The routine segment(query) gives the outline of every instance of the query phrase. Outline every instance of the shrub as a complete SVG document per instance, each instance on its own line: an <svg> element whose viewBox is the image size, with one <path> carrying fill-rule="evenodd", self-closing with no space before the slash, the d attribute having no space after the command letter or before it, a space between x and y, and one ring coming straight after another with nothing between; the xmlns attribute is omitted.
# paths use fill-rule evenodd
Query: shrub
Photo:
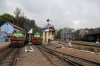
<svg viewBox="0 0 100 66"><path fill-rule="evenodd" d="M98 52L98 50L97 49L93 47L89 47L88 50L89 51L94 52Z"/></svg>
<svg viewBox="0 0 100 66"><path fill-rule="evenodd" d="M72 48L77 49L79 48L76 46L72 46Z"/></svg>

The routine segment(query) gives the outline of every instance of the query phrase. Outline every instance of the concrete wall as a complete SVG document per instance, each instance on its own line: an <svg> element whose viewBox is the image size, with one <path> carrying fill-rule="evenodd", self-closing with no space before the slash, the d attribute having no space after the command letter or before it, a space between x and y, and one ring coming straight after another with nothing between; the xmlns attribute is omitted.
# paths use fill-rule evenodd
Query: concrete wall
<svg viewBox="0 0 100 66"><path fill-rule="evenodd" d="M5 23L1 26L1 31L5 31L7 33L11 34L12 33L14 29L12 25L7 22Z"/></svg>
<svg viewBox="0 0 100 66"><path fill-rule="evenodd" d="M0 42L2 42L6 41L7 35L6 33L2 33L4 34L0 35Z"/></svg>
<svg viewBox="0 0 100 66"><path fill-rule="evenodd" d="M19 29L15 28L8 22L7 22L1 25L1 31L4 31L8 34L12 34L14 30L19 31ZM10 37L7 37L8 41L10 41ZM3 38L2 40L4 41Z"/></svg>

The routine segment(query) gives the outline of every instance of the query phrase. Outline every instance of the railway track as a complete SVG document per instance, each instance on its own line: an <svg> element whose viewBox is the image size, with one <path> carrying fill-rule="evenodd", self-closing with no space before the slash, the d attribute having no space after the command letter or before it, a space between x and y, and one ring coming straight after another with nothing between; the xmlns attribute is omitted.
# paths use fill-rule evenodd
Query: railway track
<svg viewBox="0 0 100 66"><path fill-rule="evenodd" d="M86 44L79 42L81 43L71 42L73 46L75 45L76 46L80 46L84 48L91 48L91 47L97 49L97 53L99 53L100 51L100 45L98 44L96 45L92 44L94 45L90 44L92 45L88 44ZM67 41L67 43L68 43L68 42ZM89 49L87 49L87 50L88 50ZM93 52L93 51L92 50L92 52ZM94 52L95 52L95 51L94 50Z"/></svg>
<svg viewBox="0 0 100 66"><path fill-rule="evenodd" d="M92 45L86 44L77 43L71 42L73 44L79 45L88 46L100 48L100 46L96 45Z"/></svg>
<svg viewBox="0 0 100 66"><path fill-rule="evenodd" d="M82 64L72 61L67 58L64 57L59 54L55 53L55 51L44 47L42 46L38 46L38 47L40 50L48 59L54 66L67 66L65 65L70 66L84 66ZM44 53L44 51L45 51L45 52Z"/></svg>
<svg viewBox="0 0 100 66"><path fill-rule="evenodd" d="M4 54L1 56L0 61L0 66L14 66L16 62L17 56L20 49L21 48L10 48L9 51L8 51Z"/></svg>
<svg viewBox="0 0 100 66"><path fill-rule="evenodd" d="M69 62L73 64L72 66L92 66L90 65L95 66L100 66L100 63L89 60L82 58L71 55L64 53L60 52L47 48L43 46L40 47L47 49L45 50L48 51L48 52L57 56L61 58L67 62Z"/></svg>

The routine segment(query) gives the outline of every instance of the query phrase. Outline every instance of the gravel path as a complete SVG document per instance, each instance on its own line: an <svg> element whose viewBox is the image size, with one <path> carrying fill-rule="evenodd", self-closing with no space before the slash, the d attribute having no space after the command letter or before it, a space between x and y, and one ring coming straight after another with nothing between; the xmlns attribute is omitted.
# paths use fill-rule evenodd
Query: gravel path
<svg viewBox="0 0 100 66"><path fill-rule="evenodd" d="M25 47L23 47L19 53L18 60L17 58L16 66L54 66L52 65L51 64L46 58L45 56L44 58L44 56L33 44L32 47L34 50L35 51L25 52Z"/></svg>
<svg viewBox="0 0 100 66"><path fill-rule="evenodd" d="M99 62L100 63L100 54L90 53L90 52L83 52L83 51L75 50L75 49L71 49L71 48L65 47L65 48L56 48L58 44L59 41L53 41L51 42L51 45L47 45L47 47L57 50L57 51L64 52L64 53L68 53L68 54L74 55L82 58L85 58L96 62ZM56 48L56 49L55 49Z"/></svg>

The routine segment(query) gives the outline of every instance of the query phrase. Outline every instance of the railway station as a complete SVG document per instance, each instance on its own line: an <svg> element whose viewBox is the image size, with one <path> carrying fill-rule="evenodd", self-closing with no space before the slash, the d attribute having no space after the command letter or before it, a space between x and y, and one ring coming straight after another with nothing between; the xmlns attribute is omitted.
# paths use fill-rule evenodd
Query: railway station
<svg viewBox="0 0 100 66"><path fill-rule="evenodd" d="M100 17L100 1L98 0L87 1L85 0L76 0L78 1L72 0L51 0L47 1L45 0L41 1L33 0L1 0L0 3L0 66L100 66Z"/></svg>
<svg viewBox="0 0 100 66"><path fill-rule="evenodd" d="M18 31L13 31L11 35L13 36L9 37L10 39L10 41L4 41L0 42L0 54L1 52L0 56L1 56L0 60L2 60L0 66L9 64L11 65L13 64L18 66L23 65L25 66L30 65L28 66L34 65L32 64L33 62L35 66L36 65L41 66L46 66L51 65L49 66L56 65L60 66L63 65L61 66L72 65L76 65L76 64L80 66L87 65L85 66L90 65L100 65L100 63L97 61L99 60L98 57L100 57L100 53L95 53L99 51L100 51L99 47L100 47L99 43L97 46L95 42L93 42L90 44L89 42L81 41L72 41L71 39L73 38L72 35L72 31L68 30L70 29L64 31L63 29L62 34L65 34L63 35L62 36L62 41L60 41L54 40L54 33L55 31L53 27L49 27L49 31L47 28L42 28L42 33L39 33L37 32L33 34L33 31L35 31L31 28L26 29L26 31L27 32L22 31L25 30L21 28L13 24L13 25L17 27L16 30ZM11 61L8 61L11 63L8 63L8 62L4 64L4 62L6 62L7 57L9 57L11 56L9 55L4 54L7 52L11 53L9 52L11 51L16 55L18 55L17 58L13 59L12 60L17 63L16 64ZM92 33L88 33L84 35L90 37L92 37L90 36L97 38L95 39L99 39L96 37L99 37L99 32L96 32L96 31ZM71 40L72 47L71 45L69 48L68 43L64 42L64 39L66 42L67 39L67 42L70 41ZM25 41L23 39L22 41L22 38L25 33L26 33L26 36ZM48 59L53 60L55 59L59 61L48 61ZM55 55L59 57L60 58L53 58L51 57L55 57ZM95 58L95 61L90 58L93 57ZM81 62L76 61L77 59L78 61L80 57ZM82 57L86 58L83 61ZM63 59L59 59L62 58L62 57L64 56L64 58ZM37 64L37 61L39 61L39 64ZM23 44L23 40L24 42L27 42ZM12 44L14 46L9 46ZM96 49L92 48L94 47L98 49ZM51 53L51 52L54 53L54 55L52 54ZM60 57L59 55L61 54L62 56ZM65 59L69 58L69 60L67 60ZM71 59L73 58L74 60L72 61ZM48 43L49 41L50 39L50 43ZM9 49L9 51L7 50L5 49ZM66 40L65 39L64 37L66 37ZM90 50L88 51L84 51L87 50ZM5 23L8 24L8 23L9 22ZM11 24L12 25L10 22L9 25ZM69 41L69 36L70 38L70 39ZM84 48L85 48L85 50L83 50ZM14 55L12 56L11 57L15 56ZM5 35L6 36L9 34ZM50 51L50 54L47 53L49 53ZM27 60L22 60L25 59ZM36 59L38 60L33 60ZM66 32L66 36L65 35ZM23 34L22 36L21 34ZM87 49L86 48L85 47L87 47ZM65 56L66 54L66 58ZM88 56L88 60L87 58ZM45 62L44 60L45 58ZM67 63L65 62L67 61ZM2 28L3 30L3 27ZM23 56L25 57L22 57ZM16 59L18 60L15 60ZM22 63L19 63L20 62ZM72 63L73 62L75 63ZM83 63L84 62L86 63Z"/></svg>

